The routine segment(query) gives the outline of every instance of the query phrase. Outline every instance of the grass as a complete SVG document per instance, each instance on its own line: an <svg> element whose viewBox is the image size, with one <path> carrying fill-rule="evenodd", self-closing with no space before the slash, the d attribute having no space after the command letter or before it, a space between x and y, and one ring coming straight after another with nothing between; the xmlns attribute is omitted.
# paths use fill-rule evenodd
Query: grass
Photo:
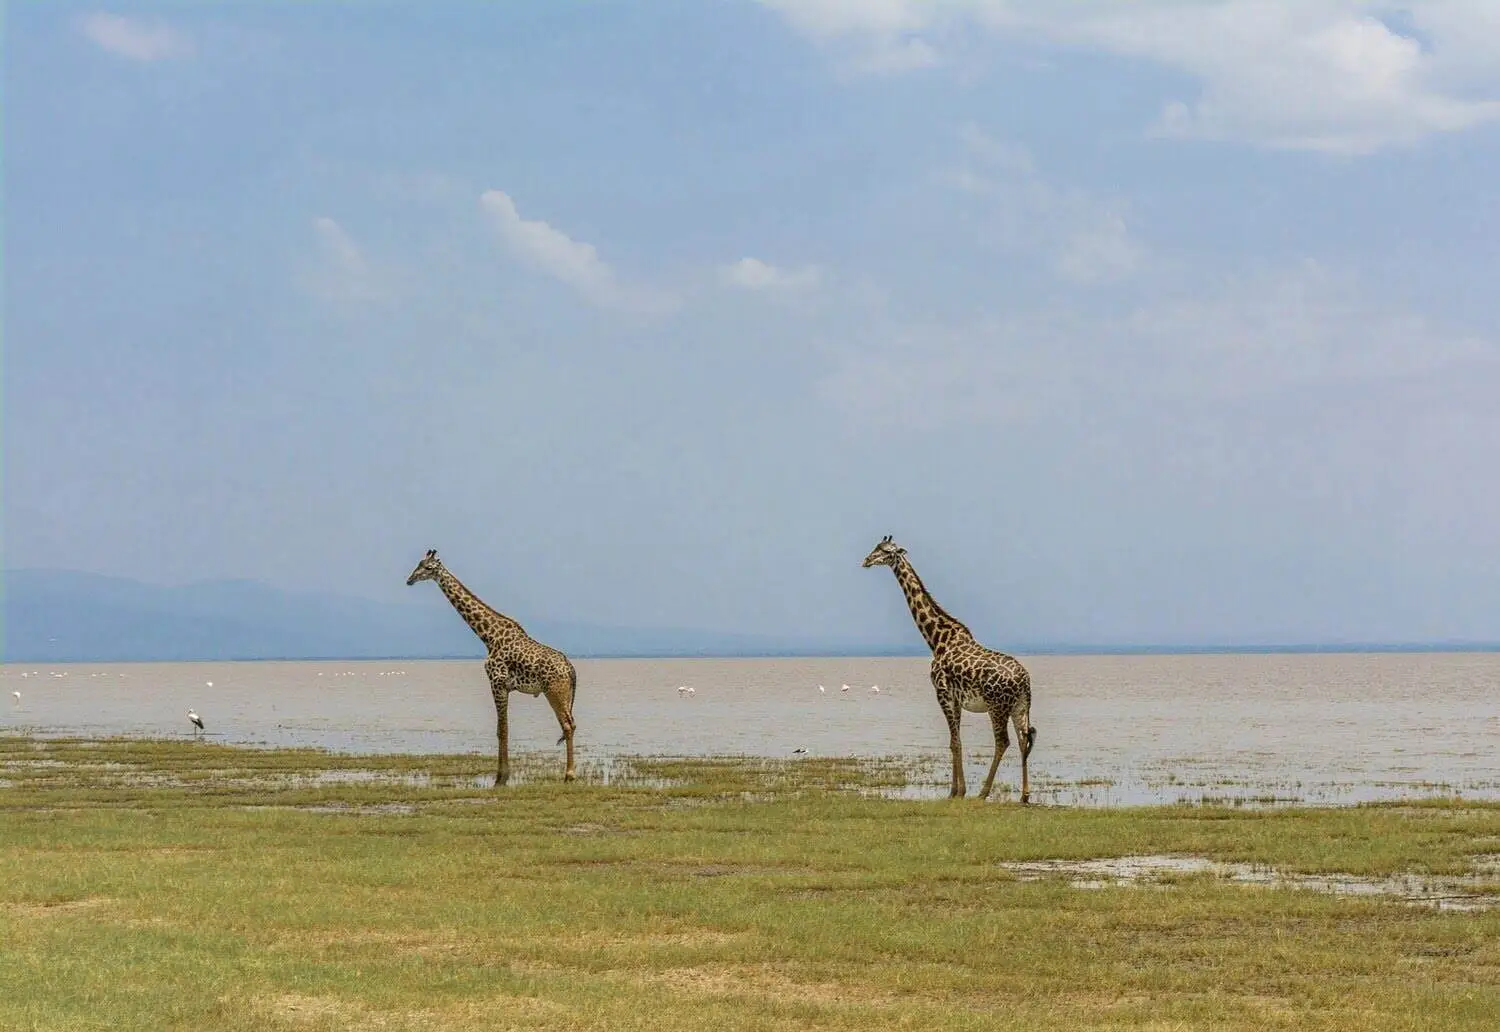
<svg viewBox="0 0 1500 1032"><path fill-rule="evenodd" d="M1492 1029L1500 1006L1500 910L1453 914L1392 901L1260 888L1189 876L1162 886L1077 890L1063 880L1020 881L1001 861L1180 853L1304 872L1460 874L1477 854L1500 853L1500 806L1465 802L1280 810L1191 807L1081 809L881 798L907 778L897 761L636 760L582 770L582 783L562 785L556 755L520 758L521 784L497 792L486 786L486 757L344 756L302 750L253 750L182 741L42 741L0 737L0 1029L874 1029Z"/></svg>

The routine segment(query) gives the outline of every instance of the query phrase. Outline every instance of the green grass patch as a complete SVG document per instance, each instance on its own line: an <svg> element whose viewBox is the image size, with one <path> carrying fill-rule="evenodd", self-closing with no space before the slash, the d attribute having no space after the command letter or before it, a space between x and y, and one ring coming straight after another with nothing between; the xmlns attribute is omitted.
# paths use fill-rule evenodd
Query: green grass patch
<svg viewBox="0 0 1500 1032"><path fill-rule="evenodd" d="M1487 1029L1500 1013L1500 911L1452 913L1381 897L1349 898L1183 877L1145 886L1074 889L1066 879L1021 880L1003 862L1177 853L1306 873L1459 875L1500 848L1500 806L1450 802L1331 809L1151 808L1083 809L883 798L912 776L898 760L635 759L582 768L580 783L562 784L556 754L518 757L516 786L490 789L488 756L348 756L308 750L245 750L201 742L0 739L0 1028L33 1029L993 1029Z"/></svg>

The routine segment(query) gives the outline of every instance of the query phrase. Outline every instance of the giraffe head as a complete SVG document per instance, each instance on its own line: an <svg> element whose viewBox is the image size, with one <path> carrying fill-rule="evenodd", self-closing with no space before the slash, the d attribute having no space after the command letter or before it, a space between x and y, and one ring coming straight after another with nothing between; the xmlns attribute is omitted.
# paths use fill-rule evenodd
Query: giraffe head
<svg viewBox="0 0 1500 1032"><path fill-rule="evenodd" d="M866 568L879 565L895 566L898 559L906 553L905 549L893 542L891 535L886 535L875 547L864 560L862 566Z"/></svg>
<svg viewBox="0 0 1500 1032"><path fill-rule="evenodd" d="M429 549L407 579L406 583L409 587L422 580L436 580L441 574L443 567L435 549Z"/></svg>

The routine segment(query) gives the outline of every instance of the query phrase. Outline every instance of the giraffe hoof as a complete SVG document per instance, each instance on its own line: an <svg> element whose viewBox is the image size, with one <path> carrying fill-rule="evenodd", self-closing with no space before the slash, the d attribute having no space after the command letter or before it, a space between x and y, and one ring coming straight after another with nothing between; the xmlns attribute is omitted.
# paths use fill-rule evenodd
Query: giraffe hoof
<svg viewBox="0 0 1500 1032"><path fill-rule="evenodd" d="M1029 794L1022 794L1020 801L1022 806L1029 805Z"/></svg>
<svg viewBox="0 0 1500 1032"><path fill-rule="evenodd" d="M565 783L568 782L572 782L576 780L576 774L571 771L565 773L564 778Z"/></svg>

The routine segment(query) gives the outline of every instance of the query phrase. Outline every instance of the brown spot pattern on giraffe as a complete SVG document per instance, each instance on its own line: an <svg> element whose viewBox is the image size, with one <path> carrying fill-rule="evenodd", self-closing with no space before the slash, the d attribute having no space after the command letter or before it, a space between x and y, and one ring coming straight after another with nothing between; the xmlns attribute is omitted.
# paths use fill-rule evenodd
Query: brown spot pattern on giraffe
<svg viewBox="0 0 1500 1032"><path fill-rule="evenodd" d="M903 591L917 626L932 651L931 679L940 705L949 726L952 767L949 796L961 797L967 793L961 753L960 725L963 710L990 713L996 750L979 798L988 797L999 765L1009 744L1008 725L1015 725L1021 751L1022 773L1021 802L1029 802L1029 757L1037 731L1030 721L1031 684L1029 674L1019 660L981 645L966 626L944 610L925 588L903 549L887 536L865 557L864 567L883 565L891 567Z"/></svg>
<svg viewBox="0 0 1500 1032"><path fill-rule="evenodd" d="M451 604L486 646L488 654L484 664L497 714L497 787L507 783L509 775L508 746L508 695L513 691L545 696L555 713L563 733L558 743L566 743L565 781L575 779L574 733L577 728L572 713L577 681L576 671L565 653L530 637L518 622L488 606L442 565L434 550L429 550L408 578L408 586L427 579L435 580Z"/></svg>

